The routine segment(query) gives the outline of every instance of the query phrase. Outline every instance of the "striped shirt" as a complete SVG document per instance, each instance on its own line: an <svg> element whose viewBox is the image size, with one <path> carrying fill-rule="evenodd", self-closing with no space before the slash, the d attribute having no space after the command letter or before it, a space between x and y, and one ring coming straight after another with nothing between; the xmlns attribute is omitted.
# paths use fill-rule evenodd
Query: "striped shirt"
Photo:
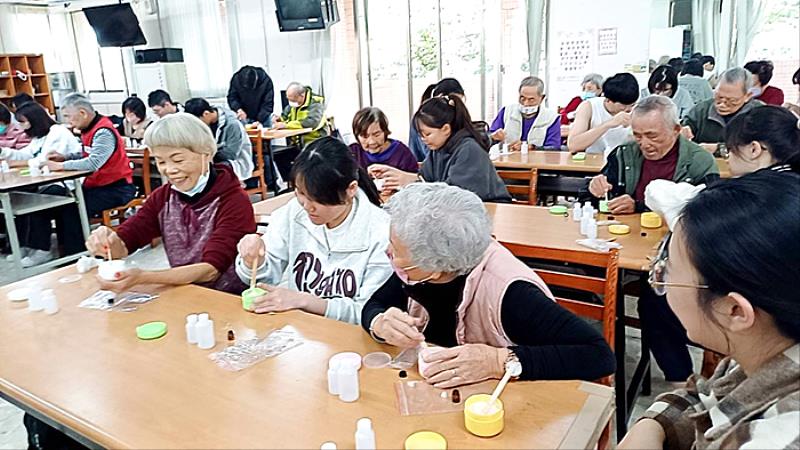
<svg viewBox="0 0 800 450"><path fill-rule="evenodd" d="M729 358L722 360L712 377L707 380L694 374L689 380L685 388L660 395L643 417L656 420L663 427L666 437L664 449L800 449L800 344L796 344L769 361L748 377L737 363Z"/></svg>
<svg viewBox="0 0 800 450"><path fill-rule="evenodd" d="M71 170L97 171L108 161L116 148L117 142L117 138L111 130L107 129L100 129L94 134L90 148L85 149L89 156L84 157L81 153L69 155L64 163L64 170Z"/></svg>

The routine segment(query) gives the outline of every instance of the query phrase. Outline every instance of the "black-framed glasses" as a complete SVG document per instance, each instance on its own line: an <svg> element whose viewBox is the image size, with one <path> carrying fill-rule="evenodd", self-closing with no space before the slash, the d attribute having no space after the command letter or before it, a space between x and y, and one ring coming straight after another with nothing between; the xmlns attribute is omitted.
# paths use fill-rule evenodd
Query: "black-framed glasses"
<svg viewBox="0 0 800 450"><path fill-rule="evenodd" d="M657 295L662 296L666 294L666 290L667 286L676 287L702 289L708 289L708 285L702 285L689 283L667 282L667 264L669 257L669 244L673 235L670 231L665 237L660 244L656 258L652 261L648 279L650 286Z"/></svg>

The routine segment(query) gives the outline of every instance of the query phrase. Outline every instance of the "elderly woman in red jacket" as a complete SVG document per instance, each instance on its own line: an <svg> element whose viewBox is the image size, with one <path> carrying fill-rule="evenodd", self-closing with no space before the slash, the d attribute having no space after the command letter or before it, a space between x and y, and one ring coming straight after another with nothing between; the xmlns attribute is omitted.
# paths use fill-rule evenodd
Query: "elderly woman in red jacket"
<svg viewBox="0 0 800 450"><path fill-rule="evenodd" d="M244 287L235 272L234 263L237 242L247 234L255 232L256 228L252 207L236 176L228 166L212 163L217 145L208 127L197 118L187 113L176 113L163 118L148 127L143 140L154 156L160 172L169 182L155 190L141 209L132 217L123 223L116 232L106 227L100 227L93 232L86 244L90 253L100 256L107 255L109 248L114 258L123 258L161 237L171 269L157 271L148 271L132 268L117 274L115 281L101 281L103 288L118 291L124 291L137 284L155 284L178 285L197 283L226 292L240 293Z"/></svg>

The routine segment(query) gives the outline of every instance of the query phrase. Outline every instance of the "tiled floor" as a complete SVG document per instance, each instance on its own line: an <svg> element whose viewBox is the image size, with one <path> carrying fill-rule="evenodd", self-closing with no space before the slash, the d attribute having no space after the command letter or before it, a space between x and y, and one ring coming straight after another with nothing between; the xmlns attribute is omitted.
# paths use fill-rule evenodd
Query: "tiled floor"
<svg viewBox="0 0 800 450"><path fill-rule="evenodd" d="M21 449L27 447L26 433L22 423L22 411L10 404L0 399L0 450L7 449ZM654 366L652 378L652 389L653 395L648 397L638 397L631 421L635 421L650 404L657 394L671 390L671 386L664 382L663 375L658 368ZM162 246L155 249L145 249L129 257L140 267L152 269L169 267ZM638 330L629 330L626 339L627 350L626 355L626 368L629 375L633 372L640 350L640 340ZM0 286L11 282L8 275L10 266L4 258L0 258ZM695 367L700 367L702 352L694 348L692 353L695 360ZM626 298L626 311L635 310L635 298Z"/></svg>

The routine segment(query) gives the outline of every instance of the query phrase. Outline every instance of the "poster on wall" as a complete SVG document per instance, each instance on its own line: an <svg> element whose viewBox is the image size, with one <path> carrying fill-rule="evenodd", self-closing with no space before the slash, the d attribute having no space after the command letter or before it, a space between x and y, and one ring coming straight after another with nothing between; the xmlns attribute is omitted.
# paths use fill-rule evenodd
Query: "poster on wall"
<svg viewBox="0 0 800 450"><path fill-rule="evenodd" d="M559 35L559 54L556 60L556 67L557 81L573 81L582 79L586 73L590 71L593 66L593 61L595 42L593 30L588 29L586 30L564 33Z"/></svg>
<svg viewBox="0 0 800 450"><path fill-rule="evenodd" d="M602 56L607 55L617 55L617 28L602 28L598 30L597 37L598 55Z"/></svg>

